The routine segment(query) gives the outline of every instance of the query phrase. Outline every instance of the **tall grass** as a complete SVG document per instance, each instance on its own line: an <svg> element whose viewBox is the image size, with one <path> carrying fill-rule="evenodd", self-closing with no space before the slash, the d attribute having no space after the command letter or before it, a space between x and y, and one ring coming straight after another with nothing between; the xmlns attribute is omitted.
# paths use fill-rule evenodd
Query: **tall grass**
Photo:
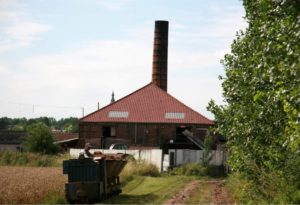
<svg viewBox="0 0 300 205"><path fill-rule="evenodd" d="M225 170L223 166L211 166L213 165L204 166L203 164L195 163L187 163L187 164L174 168L166 173L168 175L182 175L187 176L206 177L225 177L226 175L224 170Z"/></svg>
<svg viewBox="0 0 300 205"><path fill-rule="evenodd" d="M69 158L69 155L45 155L33 153L25 152L0 152L0 165L3 166L20 166L41 167L61 166L63 160Z"/></svg>
<svg viewBox="0 0 300 205"><path fill-rule="evenodd" d="M147 176L156 177L160 176L160 173L158 169L155 165L147 163L143 161L137 161L133 159L130 159L127 164L123 170L120 175L121 181L121 185L123 186L127 184L128 182L132 181L135 177L136 176Z"/></svg>

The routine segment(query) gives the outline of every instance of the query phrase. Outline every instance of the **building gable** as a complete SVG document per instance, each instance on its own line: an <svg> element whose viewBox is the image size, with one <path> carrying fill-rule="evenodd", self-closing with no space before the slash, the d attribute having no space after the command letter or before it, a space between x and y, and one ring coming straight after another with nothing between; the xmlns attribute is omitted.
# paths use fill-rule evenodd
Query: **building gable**
<svg viewBox="0 0 300 205"><path fill-rule="evenodd" d="M114 122L137 123L175 123L196 124L213 125L214 123L210 120L199 113L193 110L179 101L175 98L154 84L151 83L134 92L117 101L106 106L101 109L94 112L84 117L79 121L84 122Z"/></svg>

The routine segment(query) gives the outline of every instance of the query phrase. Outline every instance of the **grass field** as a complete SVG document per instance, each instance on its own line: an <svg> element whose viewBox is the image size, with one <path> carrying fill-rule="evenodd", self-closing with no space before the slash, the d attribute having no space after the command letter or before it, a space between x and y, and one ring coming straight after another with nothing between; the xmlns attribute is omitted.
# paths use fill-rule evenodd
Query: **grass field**
<svg viewBox="0 0 300 205"><path fill-rule="evenodd" d="M62 175L62 168L54 168L24 167L0 166L0 204L18 204L41 203L65 203L64 194L64 184L67 178Z"/></svg>

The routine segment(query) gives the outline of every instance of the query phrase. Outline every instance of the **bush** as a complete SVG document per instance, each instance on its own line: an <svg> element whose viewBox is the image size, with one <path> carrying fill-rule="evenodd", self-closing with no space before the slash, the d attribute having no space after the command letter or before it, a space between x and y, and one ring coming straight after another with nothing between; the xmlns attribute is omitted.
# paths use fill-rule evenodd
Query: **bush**
<svg viewBox="0 0 300 205"><path fill-rule="evenodd" d="M158 169L155 165L139 161L133 160L135 159L130 159L127 164L123 170L120 175L121 179L121 185L123 186L127 184L129 182L134 179L134 176L145 176L158 177L161 175Z"/></svg>
<svg viewBox="0 0 300 205"><path fill-rule="evenodd" d="M294 204L300 204L300 191L298 187L299 182L299 178L295 177L294 181L287 181L285 176L278 172L268 172L262 169L255 165L255 163L251 163L249 166L256 175L250 176L243 173L238 172L230 175L228 181L228 186L236 200L241 203L267 204L287 204L291 202Z"/></svg>
<svg viewBox="0 0 300 205"><path fill-rule="evenodd" d="M156 177L160 176L160 173L158 169L155 165L144 162L143 161L129 160L127 165L126 165L125 169L122 173L124 172L124 174L127 173L127 175L132 175L147 176Z"/></svg>
<svg viewBox="0 0 300 205"><path fill-rule="evenodd" d="M31 125L27 127L27 133L28 135L26 139L25 146L25 147L28 151L33 152L45 154L55 154L59 151L59 147L52 142L54 142L53 135L49 127L48 127L44 124L40 122L41 123L36 123Z"/></svg>
<svg viewBox="0 0 300 205"><path fill-rule="evenodd" d="M157 177L160 176L160 171L159 173L158 169L155 165L146 163L137 163L136 166L137 168L135 172L136 175L145 176Z"/></svg>
<svg viewBox="0 0 300 205"><path fill-rule="evenodd" d="M134 158L130 158L127 164L123 170L120 175L121 179L121 185L124 186L129 182L133 180L134 178L134 176L144 176L159 177L160 175L160 173L155 165L143 162L137 162Z"/></svg>

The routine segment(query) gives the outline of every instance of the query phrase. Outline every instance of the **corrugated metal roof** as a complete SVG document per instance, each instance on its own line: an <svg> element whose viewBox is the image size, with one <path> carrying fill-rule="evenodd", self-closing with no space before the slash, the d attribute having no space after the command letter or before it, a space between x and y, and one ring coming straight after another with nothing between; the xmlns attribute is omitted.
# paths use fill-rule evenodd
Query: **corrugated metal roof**
<svg viewBox="0 0 300 205"><path fill-rule="evenodd" d="M117 101L106 106L101 109L94 112L84 117L79 121L83 122L117 122L140 123L177 123L196 124L200 124L213 125L214 122L188 107L154 84L151 83L134 92Z"/></svg>

